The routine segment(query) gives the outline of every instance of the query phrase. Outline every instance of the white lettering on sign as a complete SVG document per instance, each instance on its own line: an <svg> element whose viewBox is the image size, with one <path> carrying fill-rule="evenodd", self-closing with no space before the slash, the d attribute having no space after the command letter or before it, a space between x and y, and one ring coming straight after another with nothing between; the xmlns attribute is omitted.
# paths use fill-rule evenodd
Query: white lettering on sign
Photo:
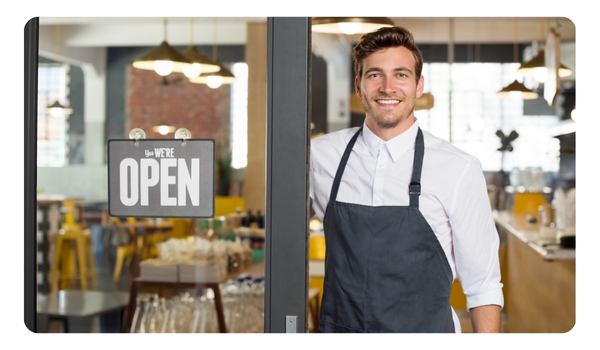
<svg viewBox="0 0 600 350"><path fill-rule="evenodd" d="M148 196L149 188L154 186L158 184L159 180L159 164L157 160L149 158L150 159L140 159L140 178L141 206L148 206L149 204Z"/></svg>
<svg viewBox="0 0 600 350"><path fill-rule="evenodd" d="M155 153L155 157L160 158L173 158L174 156L174 148L155 148L154 155Z"/></svg>
<svg viewBox="0 0 600 350"><path fill-rule="evenodd" d="M199 158L191 159L191 169L188 169L185 159L167 158L173 155L173 149L165 148L158 153L159 148L155 149L156 155L163 154L167 157L159 160L151 158L145 158L141 159L139 164L134 158L126 158L121 161L120 166L120 199L124 206L132 206L137 205L139 200L141 206L149 206L149 194L150 188L160 185L160 206L186 206L187 193L190 197L192 206L200 206L199 195L200 165ZM169 197L169 186L177 185L177 197ZM177 168L176 175L169 175L171 168ZM139 194L138 191L138 182L139 184Z"/></svg>
<svg viewBox="0 0 600 350"><path fill-rule="evenodd" d="M125 158L120 164L120 198L122 203L127 206L131 206L135 205L138 201L138 165L135 160L130 158ZM129 184L129 179L131 179L131 184ZM131 193L129 193L129 189L131 189ZM129 172L130 176L127 176Z"/></svg>

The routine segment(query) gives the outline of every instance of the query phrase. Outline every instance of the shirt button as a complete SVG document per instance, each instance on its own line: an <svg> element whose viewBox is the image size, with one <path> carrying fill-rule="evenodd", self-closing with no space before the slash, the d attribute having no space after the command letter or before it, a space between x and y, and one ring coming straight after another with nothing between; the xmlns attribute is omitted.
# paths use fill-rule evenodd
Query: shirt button
<svg viewBox="0 0 600 350"><path fill-rule="evenodd" d="M384 169L384 165L379 165L380 170L381 169Z"/></svg>
<svg viewBox="0 0 600 350"><path fill-rule="evenodd" d="M377 197L374 202L376 204L380 204L380 201Z"/></svg>

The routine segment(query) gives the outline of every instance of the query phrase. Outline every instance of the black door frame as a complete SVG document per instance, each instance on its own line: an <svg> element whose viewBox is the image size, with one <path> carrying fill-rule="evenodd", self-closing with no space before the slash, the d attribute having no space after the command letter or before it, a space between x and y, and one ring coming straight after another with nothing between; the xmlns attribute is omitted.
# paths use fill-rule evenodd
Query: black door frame
<svg viewBox="0 0 600 350"><path fill-rule="evenodd" d="M266 251L265 333L286 333L286 316L296 317L295 331L299 333L307 333L308 265L308 222L310 213L308 198L309 185L308 178L308 165L310 141L311 87L311 18L302 17L286 18L268 18L268 48L267 145Z"/></svg>
<svg viewBox="0 0 600 350"><path fill-rule="evenodd" d="M37 229L36 225L37 177L37 100L38 66L39 30L39 18L35 17L28 21L24 30L25 43L24 48L24 76L25 80L24 89L24 183L24 272L24 321L28 329L33 332L37 331L37 319L36 315L37 295Z"/></svg>

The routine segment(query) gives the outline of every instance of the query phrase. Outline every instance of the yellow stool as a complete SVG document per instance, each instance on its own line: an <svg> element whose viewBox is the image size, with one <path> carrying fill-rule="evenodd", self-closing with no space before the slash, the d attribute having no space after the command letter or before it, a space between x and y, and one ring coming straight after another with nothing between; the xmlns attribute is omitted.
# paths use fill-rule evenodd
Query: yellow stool
<svg viewBox="0 0 600 350"><path fill-rule="evenodd" d="M314 260L325 261L325 253L326 249L325 244L325 237L322 235L310 235L309 242L309 260ZM320 305L322 297L323 291L324 277L319 275L320 276L310 276L309 283L309 288L315 288L319 290L317 298L318 298L318 305Z"/></svg>
<svg viewBox="0 0 600 350"><path fill-rule="evenodd" d="M110 221L117 229L117 233L118 237L117 241L116 252L115 267L113 273L113 281L118 283L124 262L128 267L131 264L135 250L135 245L132 239L130 234L126 231L124 226L122 222L118 218L114 217L110 217ZM131 220L128 219L128 221L131 225L135 219ZM130 226L130 230L135 230L135 226Z"/></svg>
<svg viewBox="0 0 600 350"><path fill-rule="evenodd" d="M59 290L57 281L61 280L60 289L65 289L72 288L75 280L79 280L80 284L81 290L88 290L88 278L90 278L94 289L98 290L90 230L89 229L79 230L67 230L61 229L57 236L54 262L52 268L51 292L56 292Z"/></svg>

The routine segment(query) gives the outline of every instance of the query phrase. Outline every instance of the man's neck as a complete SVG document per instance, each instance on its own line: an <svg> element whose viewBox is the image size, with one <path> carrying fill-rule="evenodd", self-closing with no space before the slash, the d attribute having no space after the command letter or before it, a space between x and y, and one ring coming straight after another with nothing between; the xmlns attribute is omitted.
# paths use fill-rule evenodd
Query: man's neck
<svg viewBox="0 0 600 350"><path fill-rule="evenodd" d="M372 120L367 116L365 121L370 130L379 138L386 142L403 133L411 127L415 123L415 119L414 115L410 115L407 119L402 121L398 125L393 128L384 128L380 127Z"/></svg>

